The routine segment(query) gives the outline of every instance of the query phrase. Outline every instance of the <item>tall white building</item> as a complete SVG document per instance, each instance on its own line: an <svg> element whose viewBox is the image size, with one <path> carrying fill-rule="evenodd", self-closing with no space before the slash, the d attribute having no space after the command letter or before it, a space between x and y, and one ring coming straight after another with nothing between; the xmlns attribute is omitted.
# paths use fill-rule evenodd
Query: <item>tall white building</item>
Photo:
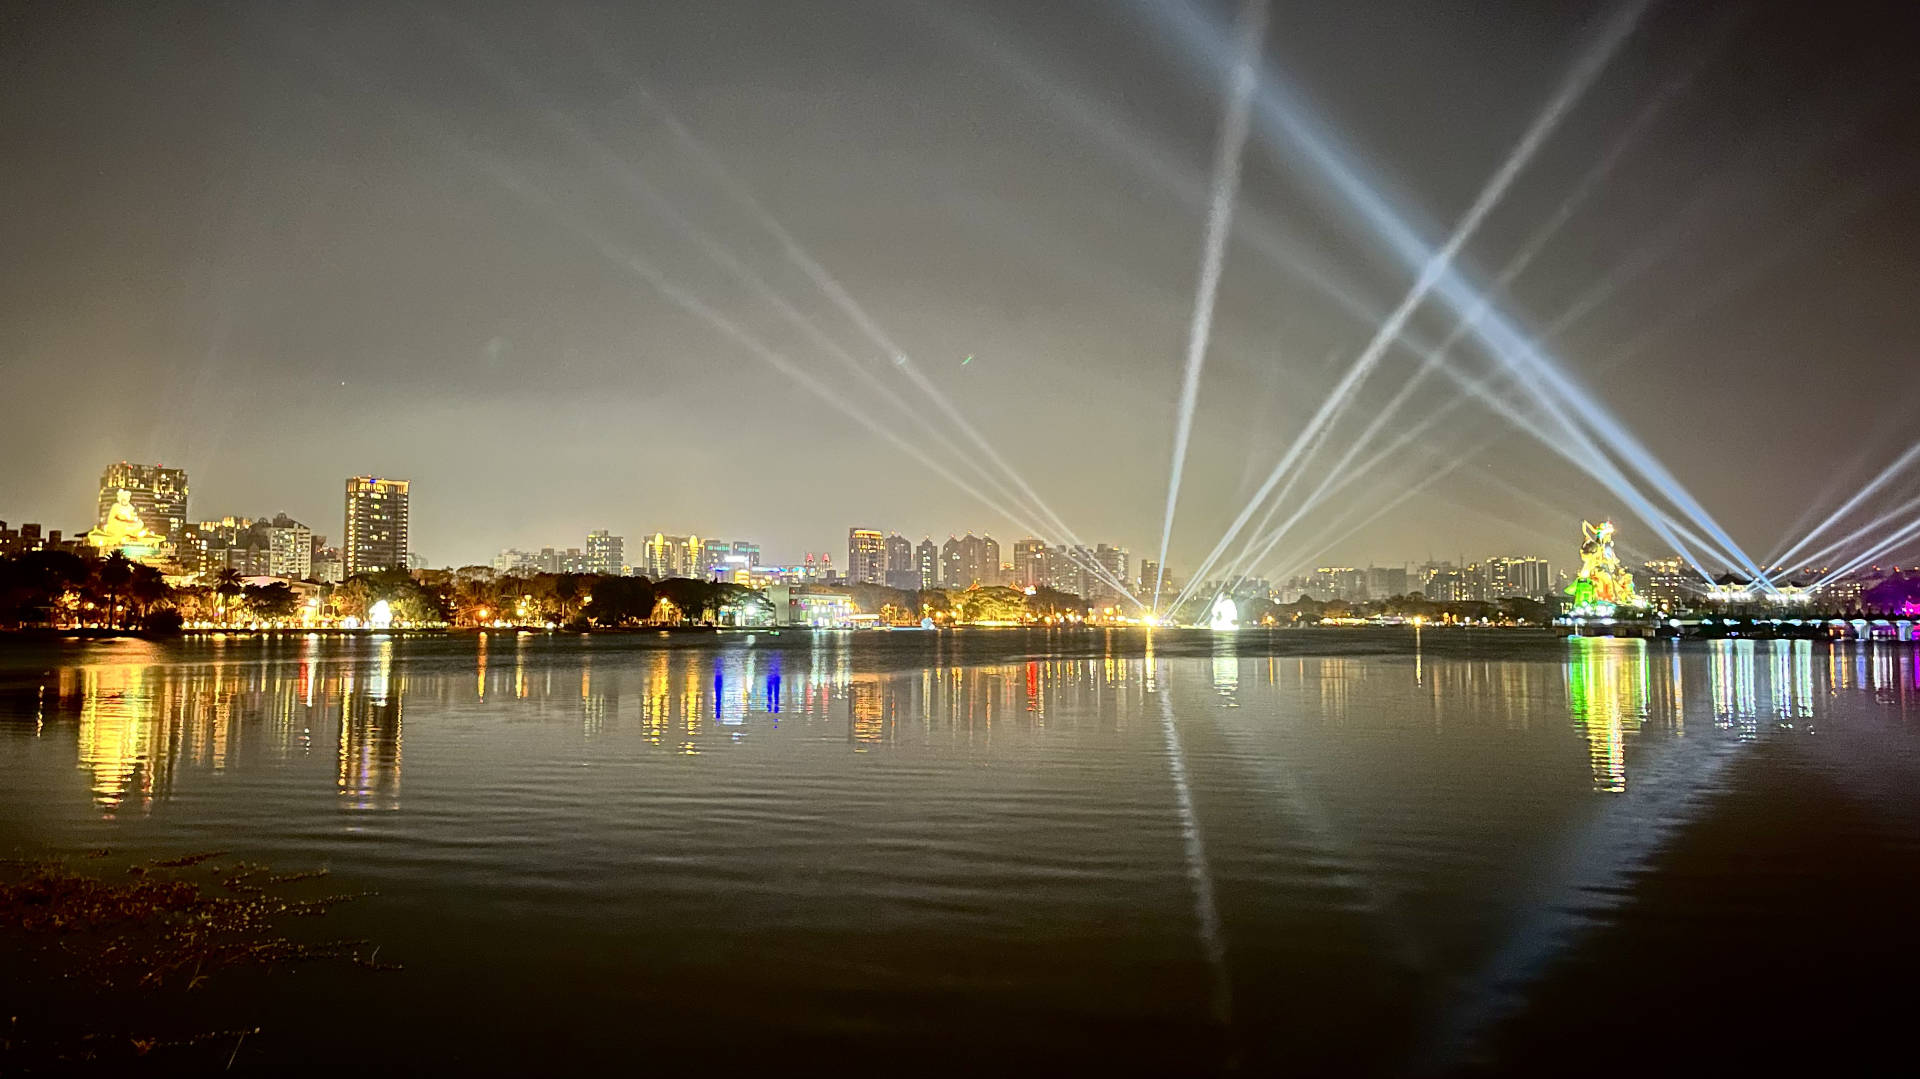
<svg viewBox="0 0 1920 1079"><path fill-rule="evenodd" d="M585 548L586 572L606 576L615 576L624 573L624 537L613 535L605 529L588 532Z"/></svg>
<svg viewBox="0 0 1920 1079"><path fill-rule="evenodd" d="M309 527L281 516L266 530L269 542L269 573L273 576L305 581L313 576L313 533Z"/></svg>

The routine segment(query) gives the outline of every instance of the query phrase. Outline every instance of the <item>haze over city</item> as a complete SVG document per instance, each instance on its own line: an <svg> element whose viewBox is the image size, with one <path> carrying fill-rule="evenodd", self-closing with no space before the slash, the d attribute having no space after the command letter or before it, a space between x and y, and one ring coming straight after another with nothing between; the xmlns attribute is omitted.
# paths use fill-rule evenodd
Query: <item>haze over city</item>
<svg viewBox="0 0 1920 1079"><path fill-rule="evenodd" d="M1156 4L694 4L625 9L350 5L152 9L41 8L10 23L0 191L19 211L0 224L0 358L13 389L0 404L0 499L12 513L72 529L89 523L98 471L108 460L163 461L193 475L195 515L286 513L332 532L341 477L369 472L413 481L416 543L431 565L487 562L500 548L576 544L589 528L753 536L780 560L841 547L850 524L930 536L989 530L1008 543L1027 533L619 264L633 252L860 412L941 459L936 432L978 453L793 261L729 183L759 202L1079 535L1150 554L1157 546L1225 83ZM1655 5L1638 16L1457 255L1459 266L1486 283L1533 251L1495 297L1748 548L1768 549L1837 478L1860 482L1897 450L1918 391L1902 371L1917 348L1914 71L1879 12L1777 6ZM1254 108L1167 560L1197 563L1410 285L1407 271ZM1290 10L1264 38L1265 78L1291 91L1405 220L1437 242L1458 222L1561 83L1619 15L1602 4L1485 13L1410 4ZM1478 404L1466 404L1314 518L1385 504L1447 460L1462 461L1327 553L1353 563L1571 547L1580 517L1632 517L1632 507ZM1421 363L1397 338L1306 472L1315 481ZM740 260L859 363L851 369L703 250L676 215ZM1375 444L1461 396L1435 376L1416 390ZM1457 321L1430 301L1414 309L1406 334L1438 341ZM1464 370L1492 371L1470 334L1453 352ZM1636 521L1627 533L1639 553L1669 553ZM1200 5L1224 32L1233 9Z"/></svg>

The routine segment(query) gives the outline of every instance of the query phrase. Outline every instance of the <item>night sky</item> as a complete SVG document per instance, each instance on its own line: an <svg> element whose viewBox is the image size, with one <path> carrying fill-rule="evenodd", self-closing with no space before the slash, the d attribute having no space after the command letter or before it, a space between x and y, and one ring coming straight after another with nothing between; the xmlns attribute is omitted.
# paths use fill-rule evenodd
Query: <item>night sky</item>
<svg viewBox="0 0 1920 1079"><path fill-rule="evenodd" d="M1158 543L1178 391L1227 72L1191 62L1156 2L654 2L618 5L34 4L0 15L0 517L87 528L101 468L121 458L187 467L195 519L287 511L338 542L343 478L366 472L412 479L415 546L433 565L488 561L500 547L578 546L587 530L688 532L759 540L774 561L844 547L851 524L924 535L986 529L1009 545L1025 533L659 291L629 260L636 257L883 428L941 458L953 431L706 164L722 162L1081 536L1150 556ZM1656 3L1461 252L1458 268L1487 282L1557 218L1559 225L1496 302L1643 441L1757 559L1920 436L1920 70L1899 6ZM1264 36L1265 77L1285 86L1431 245L1443 240L1615 7L1596 4L1280 3ZM1175 566L1197 562L1414 279L1285 141L1254 125L1172 547ZM1513 552L1572 563L1580 516L1617 515L1632 554L1664 553L1615 497L1483 408L1471 404L1320 511L1302 541L1375 507L1466 452L1467 462L1314 559L1358 564ZM690 221L865 366L859 378L676 227ZM1419 362L1390 351L1316 463L1336 459ZM1408 330L1431 342L1454 326L1444 307L1423 305ZM1393 432L1457 396L1434 377ZM1195 5L1224 35L1238 4ZM1488 357L1463 346L1458 364L1484 376ZM664 115L676 116L713 157L675 135Z"/></svg>

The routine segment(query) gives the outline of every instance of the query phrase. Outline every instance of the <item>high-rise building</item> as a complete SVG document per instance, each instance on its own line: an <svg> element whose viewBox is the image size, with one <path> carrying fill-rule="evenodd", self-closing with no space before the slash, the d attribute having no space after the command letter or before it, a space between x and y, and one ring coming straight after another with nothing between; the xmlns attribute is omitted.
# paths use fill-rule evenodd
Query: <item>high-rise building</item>
<svg viewBox="0 0 1920 1079"><path fill-rule="evenodd" d="M1377 601L1407 594L1409 587L1409 574L1404 566L1391 567L1371 566L1366 570L1366 590L1368 599Z"/></svg>
<svg viewBox="0 0 1920 1079"><path fill-rule="evenodd" d="M687 578L702 579L711 576L711 567L724 564L734 548L723 541L705 541L696 535L678 536L655 533L645 544L641 566L644 575L655 581L670 578Z"/></svg>
<svg viewBox="0 0 1920 1079"><path fill-rule="evenodd" d="M1093 553L1093 563L1105 572L1090 574L1089 593L1087 599L1096 605L1114 605L1122 599L1120 588L1128 579L1129 555L1124 547L1112 546L1103 543L1097 545Z"/></svg>
<svg viewBox="0 0 1920 1079"><path fill-rule="evenodd" d="M1365 571L1350 567L1319 567L1314 572L1314 587L1310 593L1317 599L1356 602L1366 599L1366 576Z"/></svg>
<svg viewBox="0 0 1920 1079"><path fill-rule="evenodd" d="M586 538L585 557L587 572L605 576L619 575L624 572L624 537L613 535L605 529L589 532Z"/></svg>
<svg viewBox="0 0 1920 1079"><path fill-rule="evenodd" d="M929 537L923 537L921 543L916 546L914 559L918 580L918 587L923 590L935 589L939 580L940 550Z"/></svg>
<svg viewBox="0 0 1920 1079"><path fill-rule="evenodd" d="M919 589L919 576L911 541L897 533L890 533L885 539L885 582L889 587L905 590Z"/></svg>
<svg viewBox="0 0 1920 1079"><path fill-rule="evenodd" d="M276 516L268 527L269 575L304 581L312 577L313 534L310 528L283 514Z"/></svg>
<svg viewBox="0 0 1920 1079"><path fill-rule="evenodd" d="M1073 594L1089 600L1100 584L1097 574L1090 568L1097 564L1093 551L1082 545L1062 546L1053 549L1049 565L1050 586L1057 590Z"/></svg>
<svg viewBox="0 0 1920 1079"><path fill-rule="evenodd" d="M1426 599L1437 602L1461 602L1476 598L1477 589L1469 573L1458 568L1451 562L1427 563L1423 570L1423 586L1421 590Z"/></svg>
<svg viewBox="0 0 1920 1079"><path fill-rule="evenodd" d="M382 570L408 568L410 498L409 481L360 476L346 480L344 559L344 572L347 577Z"/></svg>
<svg viewBox="0 0 1920 1079"><path fill-rule="evenodd" d="M761 549L759 544L746 541L735 541L732 545L732 555L743 557L748 568L756 568L760 567Z"/></svg>
<svg viewBox="0 0 1920 1079"><path fill-rule="evenodd" d="M1697 594L1694 588L1686 566L1682 559L1676 558L1649 560L1643 564L1644 577L1641 592L1657 609L1670 612L1684 610L1692 605Z"/></svg>
<svg viewBox="0 0 1920 1079"><path fill-rule="evenodd" d="M969 531L964 537L950 537L941 549L941 578L944 588L965 589L978 585L984 586L996 584L1000 579L999 543L990 536L977 536Z"/></svg>
<svg viewBox="0 0 1920 1079"><path fill-rule="evenodd" d="M673 556L674 546L673 539L661 533L655 533L652 537L646 540L643 548L642 571L645 576L654 581L662 580L676 575Z"/></svg>
<svg viewBox="0 0 1920 1079"><path fill-rule="evenodd" d="M1548 562L1538 558L1497 556L1488 559L1484 565L1484 600L1495 600L1511 597L1539 598L1550 594L1553 583Z"/></svg>
<svg viewBox="0 0 1920 1079"><path fill-rule="evenodd" d="M726 571L728 560L732 553L732 545L730 541L708 539L699 544L699 575L702 579L713 580Z"/></svg>
<svg viewBox="0 0 1920 1079"><path fill-rule="evenodd" d="M965 571L962 541L957 537L950 535L948 540L940 547L940 583L943 588L952 589L964 589L969 582L962 579Z"/></svg>
<svg viewBox="0 0 1920 1079"><path fill-rule="evenodd" d="M148 529L166 536L169 544L178 549L184 540L187 527L188 480L185 470L157 465L140 465L122 461L109 466L103 473L99 487L97 525L104 526L121 490L126 490L141 521Z"/></svg>
<svg viewBox="0 0 1920 1079"><path fill-rule="evenodd" d="M850 528L848 544L849 556L847 581L857 584L883 584L886 578L886 542L883 534L875 529Z"/></svg>
<svg viewBox="0 0 1920 1079"><path fill-rule="evenodd" d="M1046 584L1045 575L1046 542L1032 537L1015 541L1012 554L1012 579L1010 583L1018 587L1036 587Z"/></svg>
<svg viewBox="0 0 1920 1079"><path fill-rule="evenodd" d="M1145 601L1157 608L1159 599L1150 595L1158 586L1162 598L1171 598L1176 590L1170 571L1163 576L1159 561L1143 558L1140 562L1137 595Z"/></svg>

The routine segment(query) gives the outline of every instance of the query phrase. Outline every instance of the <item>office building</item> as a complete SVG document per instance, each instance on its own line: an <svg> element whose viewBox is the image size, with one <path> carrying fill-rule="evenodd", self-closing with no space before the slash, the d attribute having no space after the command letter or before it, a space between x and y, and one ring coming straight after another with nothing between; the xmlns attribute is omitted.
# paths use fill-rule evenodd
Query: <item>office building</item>
<svg viewBox="0 0 1920 1079"><path fill-rule="evenodd" d="M359 476L346 480L344 543L345 577L391 569L407 570L409 566L410 485L408 481Z"/></svg>

